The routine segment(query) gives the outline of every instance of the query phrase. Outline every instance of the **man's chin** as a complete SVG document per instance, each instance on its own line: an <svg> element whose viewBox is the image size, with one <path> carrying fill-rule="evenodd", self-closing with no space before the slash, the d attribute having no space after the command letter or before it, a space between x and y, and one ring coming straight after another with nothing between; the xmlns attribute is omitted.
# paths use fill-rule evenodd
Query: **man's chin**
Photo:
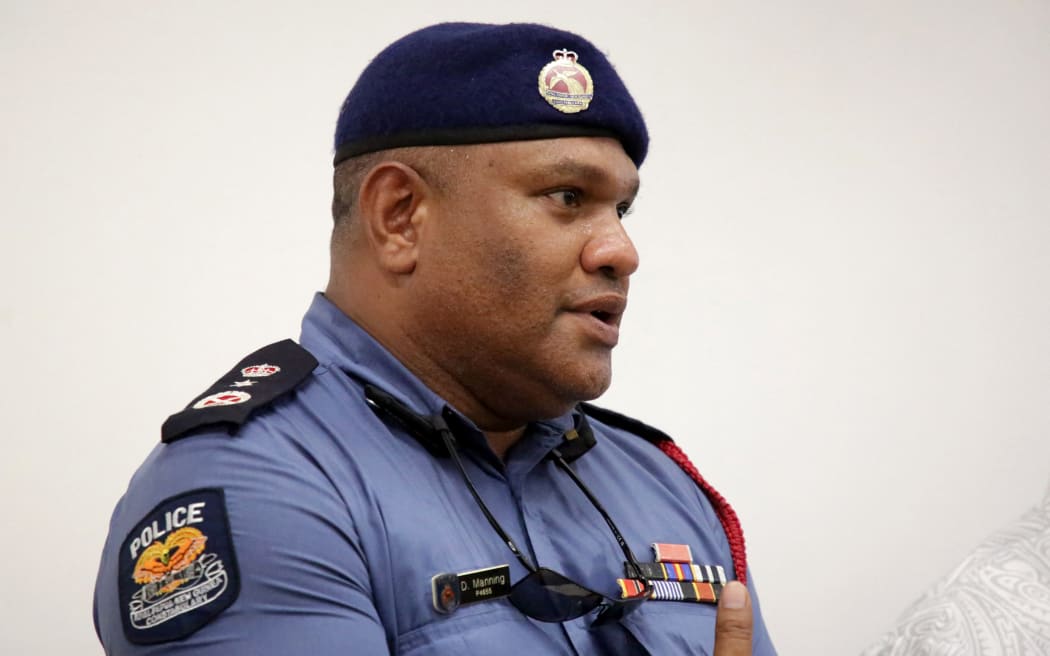
<svg viewBox="0 0 1050 656"><path fill-rule="evenodd" d="M552 385L556 385L560 382L563 387L561 396L567 400L571 399L571 405L585 401L590 401L597 398L607 391L611 384L611 367L607 364L603 366L598 366L583 372L571 378L567 377L559 381L552 381Z"/></svg>

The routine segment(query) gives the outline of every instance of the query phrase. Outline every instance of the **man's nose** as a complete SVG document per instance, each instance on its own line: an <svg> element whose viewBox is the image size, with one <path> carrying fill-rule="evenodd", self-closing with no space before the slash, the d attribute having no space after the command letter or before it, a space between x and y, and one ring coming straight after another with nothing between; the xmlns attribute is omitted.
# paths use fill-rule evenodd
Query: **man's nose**
<svg viewBox="0 0 1050 656"><path fill-rule="evenodd" d="M595 231L585 246L581 258L582 267L589 272L601 272L612 278L626 278L637 270L639 263L639 255L618 216L611 219L603 219L600 223L600 229L595 223Z"/></svg>

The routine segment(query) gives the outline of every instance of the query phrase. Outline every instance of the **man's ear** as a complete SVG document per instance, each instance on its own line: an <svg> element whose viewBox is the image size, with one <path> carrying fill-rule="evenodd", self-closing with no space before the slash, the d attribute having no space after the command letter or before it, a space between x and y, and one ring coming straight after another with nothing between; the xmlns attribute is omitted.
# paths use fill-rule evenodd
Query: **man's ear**
<svg viewBox="0 0 1050 656"><path fill-rule="evenodd" d="M413 271L417 261L420 231L427 207L426 202L430 189L425 180L412 168L404 163L393 161L383 161L370 170L360 185L357 208L362 229L381 267L394 274L407 274Z"/></svg>

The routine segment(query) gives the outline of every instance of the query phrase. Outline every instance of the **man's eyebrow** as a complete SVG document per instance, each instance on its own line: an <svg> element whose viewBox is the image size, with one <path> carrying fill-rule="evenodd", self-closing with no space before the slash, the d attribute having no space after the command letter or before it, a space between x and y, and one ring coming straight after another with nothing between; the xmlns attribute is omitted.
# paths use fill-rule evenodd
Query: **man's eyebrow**
<svg viewBox="0 0 1050 656"><path fill-rule="evenodd" d="M610 174L606 168L573 159L564 159L552 163L549 167L545 167L549 172L570 177L577 177L598 183L609 183L614 182L614 178ZM628 194L631 199L637 196L640 186L640 178L635 175L628 189Z"/></svg>

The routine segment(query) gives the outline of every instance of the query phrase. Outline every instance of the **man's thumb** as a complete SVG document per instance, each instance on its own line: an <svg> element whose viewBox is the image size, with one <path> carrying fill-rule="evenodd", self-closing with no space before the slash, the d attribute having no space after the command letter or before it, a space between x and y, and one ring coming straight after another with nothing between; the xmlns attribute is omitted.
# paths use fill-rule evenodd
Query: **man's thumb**
<svg viewBox="0 0 1050 656"><path fill-rule="evenodd" d="M752 652L752 634L753 618L748 589L738 581L731 581L723 588L719 601L716 618L714 656L750 656Z"/></svg>

